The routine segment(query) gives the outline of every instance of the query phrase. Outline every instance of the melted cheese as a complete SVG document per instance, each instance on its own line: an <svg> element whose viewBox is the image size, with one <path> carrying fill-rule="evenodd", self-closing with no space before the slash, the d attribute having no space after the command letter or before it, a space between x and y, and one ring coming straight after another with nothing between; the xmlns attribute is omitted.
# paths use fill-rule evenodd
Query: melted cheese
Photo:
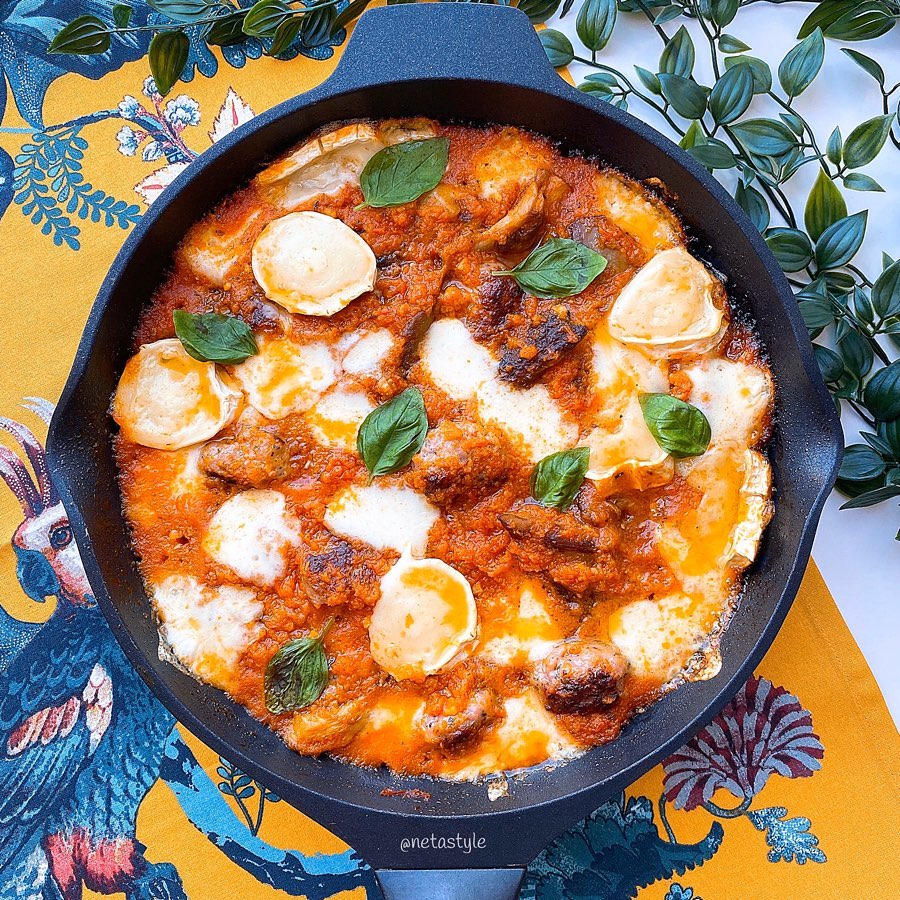
<svg viewBox="0 0 900 900"><path fill-rule="evenodd" d="M424 369L434 384L452 398L458 400L475 399L481 420L497 426L522 447L527 457L535 462L550 454L574 445L577 438L577 427L563 415L544 385L538 384L526 389L512 387L497 377L497 362L488 350L477 343L460 320L444 319L432 325L422 345L421 358Z"/></svg>
<svg viewBox="0 0 900 900"><path fill-rule="evenodd" d="M175 450L210 439L236 417L240 409L241 394L224 382L213 363L201 362L189 356L178 339L174 338L143 345L127 363L120 379L112 406L112 414L126 438L142 445L163 450Z"/></svg>
<svg viewBox="0 0 900 900"><path fill-rule="evenodd" d="M475 638L477 627L477 613L471 588L467 580L455 569L438 559L414 560L406 551L400 559L380 580L380 597L373 610L369 629L371 653L376 662L396 679L420 680L439 671L458 656L461 649Z"/></svg>
<svg viewBox="0 0 900 900"><path fill-rule="evenodd" d="M244 251L250 229L260 219L261 211L257 208L250 208L236 221L223 222L217 216L206 219L194 226L188 233L179 251L192 270L214 286L223 288L228 272Z"/></svg>
<svg viewBox="0 0 900 900"><path fill-rule="evenodd" d="M243 389L250 405L269 419L276 420L295 412L305 411L315 404L321 395L338 380L339 370L328 344L321 342L299 344L287 338L258 338L259 353L231 369L232 373Z"/></svg>
<svg viewBox="0 0 900 900"><path fill-rule="evenodd" d="M529 579L520 587L518 608L512 607L516 615L490 619L483 624L481 640L477 655L497 665L521 665L543 659L564 636L547 609L549 597L538 581Z"/></svg>
<svg viewBox="0 0 900 900"><path fill-rule="evenodd" d="M551 168L553 162L544 148L527 138L521 131L506 129L482 151L475 154L471 162L471 168L474 179L479 183L481 195L486 198L497 198L517 190L521 184L533 181L537 173Z"/></svg>
<svg viewBox="0 0 900 900"><path fill-rule="evenodd" d="M345 373L360 376L376 376L380 374L382 365L394 346L394 336L386 329L378 329L373 331L363 332L357 331L345 336L339 343L339 349L345 352L340 365Z"/></svg>
<svg viewBox="0 0 900 900"><path fill-rule="evenodd" d="M162 636L178 660L200 678L220 688L230 688L235 676L235 669L242 651L260 635L263 606L251 589L225 585L214 587L201 584L192 576L172 575L151 587L152 599L161 623Z"/></svg>
<svg viewBox="0 0 900 900"><path fill-rule="evenodd" d="M330 316L342 309L353 300L374 287L377 266L374 253L362 238L340 220L313 211L303 211L286 215L269 223L257 239L252 252L252 268L254 276L268 298L291 312L309 315Z"/></svg>
<svg viewBox="0 0 900 900"><path fill-rule="evenodd" d="M337 535L366 543L378 549L392 549L400 553L408 548L413 555L424 554L430 530L439 517L438 510L421 495L407 487L376 484L349 487L339 492L328 504L324 518L325 526Z"/></svg>
<svg viewBox="0 0 900 900"><path fill-rule="evenodd" d="M297 524L287 511L284 495L274 490L248 490L234 496L221 505L211 520L203 544L205 551L216 561L232 570L241 580L266 586L273 583L283 575L286 567L288 549L300 543Z"/></svg>
<svg viewBox="0 0 900 900"><path fill-rule="evenodd" d="M324 445L341 447L352 451L356 446L357 433L362 422L375 407L364 392L335 389L324 396L306 415L315 437Z"/></svg>

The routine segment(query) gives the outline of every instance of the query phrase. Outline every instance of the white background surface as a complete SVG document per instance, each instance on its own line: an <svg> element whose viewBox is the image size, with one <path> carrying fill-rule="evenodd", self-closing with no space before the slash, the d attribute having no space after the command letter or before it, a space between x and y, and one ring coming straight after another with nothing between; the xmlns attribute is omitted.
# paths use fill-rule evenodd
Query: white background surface
<svg viewBox="0 0 900 900"><path fill-rule="evenodd" d="M844 499L833 493L826 506L812 553L846 621L878 681L896 723L900 721L900 543L894 539L900 527L900 509L896 501L861 510L838 510ZM885 70L888 87L900 80L900 26L876 41L848 44L827 40L825 66L815 82L794 104L815 130L821 147L837 124L845 139L856 125L883 112L877 83L838 49L847 45L877 59ZM850 213L870 209L866 242L854 263L871 276L880 271L881 250L900 258L900 151L889 144L874 163L862 170L876 179L886 190L884 194L843 190ZM780 60L795 43L798 29L811 8L807 3L794 3L784 7L760 2L743 9L725 30L751 46L751 54L767 60L774 73ZM646 19L634 14L620 14L611 43L598 55L598 61L616 68L638 86L633 67L635 63L654 72L663 44ZM809 163L792 180L785 190L802 221L802 209L818 168ZM696 77L710 86L714 82L705 37L695 22L688 23L697 51ZM556 18L547 23L569 35L578 55L588 56L575 35L575 18L581 2L576 0L572 10L561 22ZM629 110L671 135L656 114L636 99ZM860 420L846 407L842 421L850 442L857 442ZM774 116L773 103L757 97L749 114ZM569 70L577 85L592 70L575 62ZM662 26L670 37L686 20L681 18ZM896 109L897 93L891 107Z"/></svg>

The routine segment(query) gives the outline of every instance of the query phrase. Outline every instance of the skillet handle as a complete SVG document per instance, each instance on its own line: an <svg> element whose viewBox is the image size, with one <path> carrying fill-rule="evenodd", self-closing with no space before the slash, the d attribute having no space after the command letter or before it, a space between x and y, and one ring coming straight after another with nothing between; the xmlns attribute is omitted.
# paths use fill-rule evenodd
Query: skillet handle
<svg viewBox="0 0 900 900"><path fill-rule="evenodd" d="M494 81L501 75L504 82L539 88L555 87L562 83L549 61L532 24L526 15L514 7L476 3L400 3L393 5L367 10L358 21L332 78L348 88L411 80L454 79Z"/></svg>
<svg viewBox="0 0 900 900"><path fill-rule="evenodd" d="M376 878L386 900L514 900L518 897L525 870L521 868L501 869L393 870L388 869L376 870Z"/></svg>

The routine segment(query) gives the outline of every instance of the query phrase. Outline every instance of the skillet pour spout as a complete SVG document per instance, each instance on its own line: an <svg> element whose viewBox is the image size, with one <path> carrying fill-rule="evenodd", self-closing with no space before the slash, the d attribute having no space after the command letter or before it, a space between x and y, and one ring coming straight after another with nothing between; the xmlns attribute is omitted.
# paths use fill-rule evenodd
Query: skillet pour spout
<svg viewBox="0 0 900 900"><path fill-rule="evenodd" d="M207 151L172 183L130 234L101 287L50 428L47 459L69 515L92 590L124 652L162 702L207 745L347 841L372 864L387 898L491 899L516 897L526 864L555 837L639 777L708 722L736 692L764 655L791 605L807 563L815 526L840 462L842 436L836 413L820 376L794 298L779 267L751 222L710 174L674 144L634 118L565 84L554 72L527 17L513 7L444 3L389 6L364 13L334 74L325 83L258 116ZM511 779L509 795L490 801L484 785L413 778L295 754L275 734L220 692L160 660L156 624L140 577L123 512L113 453L114 426L107 412L141 310L160 281L178 242L195 220L279 154L318 127L340 119L416 116L511 124L545 134L570 151L594 155L638 179L659 178L667 187L688 230L702 241L708 262L728 277L730 293L758 325L778 387L774 435L769 450L776 492L775 510L737 612L721 641L722 669L714 679L683 685L631 722L616 741L553 769L539 766Z"/></svg>

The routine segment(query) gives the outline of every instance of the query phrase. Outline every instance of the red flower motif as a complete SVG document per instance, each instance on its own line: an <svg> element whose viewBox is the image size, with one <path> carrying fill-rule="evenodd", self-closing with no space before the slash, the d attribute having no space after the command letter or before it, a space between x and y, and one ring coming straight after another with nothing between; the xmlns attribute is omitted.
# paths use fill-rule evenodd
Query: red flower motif
<svg viewBox="0 0 900 900"><path fill-rule="evenodd" d="M751 676L732 702L705 728L663 763L665 796L676 808L690 810L710 800L717 789L725 788L740 800L748 800L760 792L771 774L776 773L789 778L808 777L820 768L824 748L812 727L811 715L794 695L764 678Z"/></svg>

